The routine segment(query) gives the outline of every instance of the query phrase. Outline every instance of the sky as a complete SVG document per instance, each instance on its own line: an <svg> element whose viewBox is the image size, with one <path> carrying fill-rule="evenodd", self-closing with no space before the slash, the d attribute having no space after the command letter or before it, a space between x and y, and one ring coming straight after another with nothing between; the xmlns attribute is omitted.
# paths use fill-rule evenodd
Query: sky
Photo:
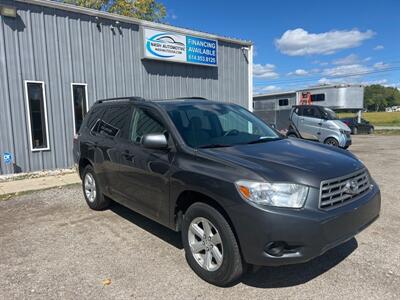
<svg viewBox="0 0 400 300"><path fill-rule="evenodd" d="M253 80L254 94L293 90L320 84L345 83L380 84L400 88L400 0L349 0L313 1L309 0L293 1L284 0L256 1L220 1L216 0L186 1L160 0L167 8L166 22L172 25L252 41L254 45Z"/></svg>

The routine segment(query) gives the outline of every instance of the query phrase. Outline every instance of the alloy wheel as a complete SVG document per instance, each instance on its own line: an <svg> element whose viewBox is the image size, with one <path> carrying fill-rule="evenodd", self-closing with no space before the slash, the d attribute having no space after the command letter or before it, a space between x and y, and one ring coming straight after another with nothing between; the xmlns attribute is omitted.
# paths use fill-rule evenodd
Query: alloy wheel
<svg viewBox="0 0 400 300"><path fill-rule="evenodd" d="M84 186L85 194L89 202L94 202L96 198L96 185L95 180L92 174L91 173L87 173L84 178Z"/></svg>
<svg viewBox="0 0 400 300"><path fill-rule="evenodd" d="M222 264L223 260L223 245L221 237L218 231L214 225L207 219L203 217L198 217L193 219L189 226L188 235L188 240L191 252L193 256L199 265L204 269L208 271L215 271L219 269Z"/></svg>

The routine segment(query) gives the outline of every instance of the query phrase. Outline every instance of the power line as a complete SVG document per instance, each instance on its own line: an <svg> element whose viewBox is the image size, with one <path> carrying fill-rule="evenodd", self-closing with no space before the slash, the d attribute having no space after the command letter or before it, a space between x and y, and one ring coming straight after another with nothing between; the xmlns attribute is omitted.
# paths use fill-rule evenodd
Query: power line
<svg viewBox="0 0 400 300"><path fill-rule="evenodd" d="M378 73L393 72L400 71L400 67L390 67L392 68L387 68L378 70L374 70L362 72L348 73L350 74L340 75L330 75L332 76L326 75L324 76L323 74L315 75L305 78L288 79L278 80L268 80L268 84L276 84L291 83L295 83L308 82L313 81L321 77L328 79L334 79L351 77L358 76L374 74ZM255 83L255 85L265 85L265 82L261 83Z"/></svg>

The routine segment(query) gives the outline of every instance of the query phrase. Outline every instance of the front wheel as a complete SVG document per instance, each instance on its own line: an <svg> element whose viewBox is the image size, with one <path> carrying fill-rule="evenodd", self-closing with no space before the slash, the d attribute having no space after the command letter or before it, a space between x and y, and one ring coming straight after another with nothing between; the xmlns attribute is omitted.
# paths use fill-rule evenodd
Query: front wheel
<svg viewBox="0 0 400 300"><path fill-rule="evenodd" d="M370 127L372 128L369 128L368 133L369 134L373 134L374 132L374 128Z"/></svg>
<svg viewBox="0 0 400 300"><path fill-rule="evenodd" d="M352 130L352 134L355 135L359 134L358 133L358 128L356 127L355 126Z"/></svg>
<svg viewBox="0 0 400 300"><path fill-rule="evenodd" d="M339 147L339 143L336 139L331 137L332 138L327 138L324 143L328 145L335 146L335 147Z"/></svg>
<svg viewBox="0 0 400 300"><path fill-rule="evenodd" d="M203 203L195 203L189 207L183 218L182 229L182 239L185 251L186 260L194 272L202 279L212 284L219 286L229 286L238 280L244 272L244 264L242 261L238 244L230 226L223 216L217 210L210 206Z"/></svg>

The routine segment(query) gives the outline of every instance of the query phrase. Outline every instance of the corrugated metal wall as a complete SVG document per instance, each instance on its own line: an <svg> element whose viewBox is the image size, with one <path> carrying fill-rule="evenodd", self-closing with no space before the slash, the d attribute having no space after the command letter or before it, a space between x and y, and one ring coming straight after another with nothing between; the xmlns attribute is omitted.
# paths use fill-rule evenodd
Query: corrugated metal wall
<svg viewBox="0 0 400 300"><path fill-rule="evenodd" d="M73 165L72 150L73 125L71 83L87 83L89 106L97 99L102 98L132 95L153 98L192 96L201 96L218 100L236 103L248 107L248 64L240 45L218 41L218 68L147 60L142 60L142 34L138 25L132 24L121 24L120 30L111 28L114 22L103 18L99 30L94 17L56 9L5 0L0 0L0 4L16 5L18 15L16 19L1 17L0 26L0 107L2 111L0 115L0 153L9 152L13 153L16 166L6 166L1 158L1 173L12 173L15 169L21 171L30 171L68 167ZM47 105L50 150L34 152L30 150L27 115L24 91L24 80L33 80L44 81Z"/></svg>

